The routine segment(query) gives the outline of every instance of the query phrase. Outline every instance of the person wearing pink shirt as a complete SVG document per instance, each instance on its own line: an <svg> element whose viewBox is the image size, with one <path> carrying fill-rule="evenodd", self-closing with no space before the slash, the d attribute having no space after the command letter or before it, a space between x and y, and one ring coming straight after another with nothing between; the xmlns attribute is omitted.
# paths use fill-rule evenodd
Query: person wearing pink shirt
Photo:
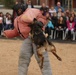
<svg viewBox="0 0 76 75"><path fill-rule="evenodd" d="M8 30L4 31L4 35L9 38L18 37L16 36L20 36L25 39L24 40L24 41L21 48L19 57L18 68L18 75L27 75L28 67L30 63L32 55L34 54L36 59L39 65L40 61L40 60L38 56L37 57L36 46L32 41L31 38L29 35L31 29L30 28L28 25L33 22L33 19L36 18L36 19L44 24L46 23L46 17L42 15L43 11L38 9L32 8L27 8L27 9L23 14L16 18L14 22L14 27L16 27L12 30ZM47 52L43 52L44 60L43 64L43 68L42 69L40 68L43 75L52 75L50 64L50 62L48 58L48 53Z"/></svg>
<svg viewBox="0 0 76 75"><path fill-rule="evenodd" d="M65 38L67 34L72 40L71 36L74 35L74 29L75 25L74 18L71 16L67 22L67 28L65 34ZM69 32L70 36L68 34Z"/></svg>

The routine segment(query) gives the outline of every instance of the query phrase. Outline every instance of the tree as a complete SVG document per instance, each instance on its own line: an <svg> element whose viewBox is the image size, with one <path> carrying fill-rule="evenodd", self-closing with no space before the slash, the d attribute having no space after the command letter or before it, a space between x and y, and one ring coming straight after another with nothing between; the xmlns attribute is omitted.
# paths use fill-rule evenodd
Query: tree
<svg viewBox="0 0 76 75"><path fill-rule="evenodd" d="M15 0L0 0L1 3L5 5L6 8L12 8L14 4Z"/></svg>

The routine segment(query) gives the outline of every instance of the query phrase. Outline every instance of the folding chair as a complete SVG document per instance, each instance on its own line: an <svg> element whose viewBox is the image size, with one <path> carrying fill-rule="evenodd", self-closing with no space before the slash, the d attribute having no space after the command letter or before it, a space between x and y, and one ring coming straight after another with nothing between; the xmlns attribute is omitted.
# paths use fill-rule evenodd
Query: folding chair
<svg viewBox="0 0 76 75"><path fill-rule="evenodd" d="M54 38L55 40L57 36L58 38L58 31L57 33L58 29L57 28L54 32ZM62 36L62 40L66 39L65 38L65 31L63 29L61 30L63 35Z"/></svg>

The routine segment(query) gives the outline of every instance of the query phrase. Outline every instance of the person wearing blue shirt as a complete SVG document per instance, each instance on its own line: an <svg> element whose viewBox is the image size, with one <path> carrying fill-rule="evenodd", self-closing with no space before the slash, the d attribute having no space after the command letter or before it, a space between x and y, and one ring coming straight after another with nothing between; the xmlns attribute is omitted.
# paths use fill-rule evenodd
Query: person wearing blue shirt
<svg viewBox="0 0 76 75"><path fill-rule="evenodd" d="M49 19L47 19L47 23L45 29L45 33L49 34L48 35L49 38L51 34L51 30L55 29L54 28L54 26L51 20Z"/></svg>
<svg viewBox="0 0 76 75"><path fill-rule="evenodd" d="M47 27L54 29L54 26L50 20L47 25Z"/></svg>
<svg viewBox="0 0 76 75"><path fill-rule="evenodd" d="M60 2L57 2L57 6L55 8L56 12L58 12L58 9L61 8L62 10L62 12L64 12L64 8L62 7Z"/></svg>

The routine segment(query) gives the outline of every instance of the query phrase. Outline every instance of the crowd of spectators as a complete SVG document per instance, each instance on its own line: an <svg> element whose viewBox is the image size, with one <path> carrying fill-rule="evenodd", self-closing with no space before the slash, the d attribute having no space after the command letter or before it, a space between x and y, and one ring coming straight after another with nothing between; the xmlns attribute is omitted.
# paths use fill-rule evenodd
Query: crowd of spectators
<svg viewBox="0 0 76 75"><path fill-rule="evenodd" d="M57 6L55 7L52 6L51 8L45 7L47 6L43 3L42 7L40 8L44 10L44 16L46 13L47 19L47 23L45 29L45 33L48 33L49 36L48 37L52 38L50 39L54 39L69 40L76 40L76 15L74 11L75 10L71 10L71 11L68 9L64 10L64 8L62 7L60 2L57 2Z"/></svg>
<svg viewBox="0 0 76 75"><path fill-rule="evenodd" d="M4 16L3 12L0 12L0 37L2 37L2 33L1 35L2 31L10 29L13 29L12 16L8 11Z"/></svg>
<svg viewBox="0 0 76 75"><path fill-rule="evenodd" d="M47 37L50 37L52 39L57 39L68 40L68 39L72 40L76 40L76 16L74 11L72 10L71 12L69 9L65 10L64 9L61 5L61 3L59 2L57 2L57 6L55 8L54 6L48 7L44 4L46 3L43 3L40 9L44 11L44 14L42 15L47 16L47 23L45 27L45 33L48 33L49 36ZM13 14L11 14L7 12L5 15L1 12L0 13L0 38L1 36L1 32L5 30L11 29L15 28L14 27L13 23L15 18L16 17L20 15L28 8L34 8L34 7L31 2L31 1L28 2L27 3L22 5L23 4L19 4L17 1L14 7L13 8Z"/></svg>

